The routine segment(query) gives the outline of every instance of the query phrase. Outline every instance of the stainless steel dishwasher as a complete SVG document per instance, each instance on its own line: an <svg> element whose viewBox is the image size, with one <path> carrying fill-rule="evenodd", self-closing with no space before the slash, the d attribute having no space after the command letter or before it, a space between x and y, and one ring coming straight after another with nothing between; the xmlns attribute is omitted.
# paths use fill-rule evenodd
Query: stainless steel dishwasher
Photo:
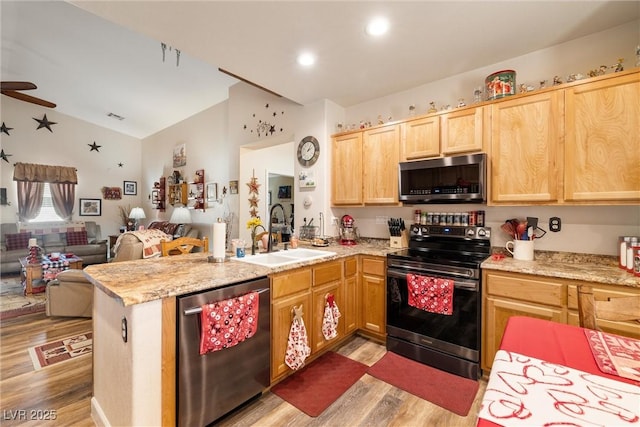
<svg viewBox="0 0 640 427"><path fill-rule="evenodd" d="M177 312L177 426L203 426L208 425L252 398L259 395L269 386L270 376L270 294L268 277L257 279L207 291L178 297ZM200 355L201 315L201 307L205 304L237 297L253 291L259 292L259 307L257 331L253 336L233 347Z"/></svg>

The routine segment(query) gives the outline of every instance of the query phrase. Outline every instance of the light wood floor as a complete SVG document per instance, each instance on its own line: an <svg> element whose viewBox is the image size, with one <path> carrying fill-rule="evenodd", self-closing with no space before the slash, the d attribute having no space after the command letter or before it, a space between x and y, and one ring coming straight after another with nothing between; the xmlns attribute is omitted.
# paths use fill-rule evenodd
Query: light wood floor
<svg viewBox="0 0 640 427"><path fill-rule="evenodd" d="M93 426L90 413L90 401L92 390L92 359L88 357L35 371L26 348L85 331L91 328L91 319L47 318L42 312L3 321L0 328L0 426L24 425L43 426ZM482 395L487 383L481 379L479 390L468 417L461 417L365 374L361 379L317 418L310 417L268 391L259 399L230 414L219 422L221 426L401 426L474 426ZM375 363L385 352L385 347L361 337L356 337L339 347L338 352L368 365ZM55 410L56 420L29 419L31 415L41 414ZM28 420L12 420L22 409Z"/></svg>

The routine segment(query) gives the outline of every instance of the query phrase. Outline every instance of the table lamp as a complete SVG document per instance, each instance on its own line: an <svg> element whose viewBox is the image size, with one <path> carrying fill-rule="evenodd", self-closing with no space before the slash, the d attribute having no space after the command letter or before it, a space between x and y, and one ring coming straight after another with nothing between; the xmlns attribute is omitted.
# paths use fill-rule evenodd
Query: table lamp
<svg viewBox="0 0 640 427"><path fill-rule="evenodd" d="M134 230L138 230L139 224L139 220L144 218L145 220L146 216L143 209L139 207L134 207L131 211L129 215L129 218L134 220Z"/></svg>
<svg viewBox="0 0 640 427"><path fill-rule="evenodd" d="M173 211L169 222L175 224L188 224L192 223L190 210L186 207L176 207Z"/></svg>

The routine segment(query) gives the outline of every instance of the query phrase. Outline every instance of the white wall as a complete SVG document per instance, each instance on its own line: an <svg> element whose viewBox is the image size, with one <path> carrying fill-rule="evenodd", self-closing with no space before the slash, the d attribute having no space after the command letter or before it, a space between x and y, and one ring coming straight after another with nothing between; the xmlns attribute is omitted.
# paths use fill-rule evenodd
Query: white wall
<svg viewBox="0 0 640 427"><path fill-rule="evenodd" d="M16 100L5 96L0 96L0 105L2 112L1 120L9 129L9 135L0 132L0 141L2 149L10 162L0 161L0 187L5 187L11 206L0 206L1 222L15 222L17 209L16 185L13 179L13 164L18 162L77 167L78 183L76 187L76 203L72 220L86 220L95 221L101 225L103 239L110 234L118 234L121 224L118 207L129 205L133 207L140 204L142 197L146 190L141 179L141 143L138 139L59 113L55 110ZM138 195L123 195L121 200L103 200L101 187L122 187L125 180L138 182ZM102 199L102 216L78 216L78 198ZM50 122L58 122L51 126L52 132L45 128L37 129L39 124L33 118L42 119L45 114ZM95 143L100 146L99 151L91 151L89 145Z"/></svg>
<svg viewBox="0 0 640 427"><path fill-rule="evenodd" d="M153 185L162 176L167 176L177 169L191 182L197 169L205 169L205 182L217 182L222 203L209 203L204 212L197 210L191 210L192 226L197 228L212 241L212 224L219 218L223 218L233 212L237 212L237 196L231 196L228 191L229 181L236 178L239 155L239 147L229 138L228 123L228 101L216 105L172 126L144 139L142 143L144 155L142 159L144 208L147 215L147 224L154 219L169 220L173 209L168 203L164 213L152 208L150 196ZM185 166L173 169L173 151L175 147L185 143L187 160ZM227 189L226 197L222 197L223 186Z"/></svg>

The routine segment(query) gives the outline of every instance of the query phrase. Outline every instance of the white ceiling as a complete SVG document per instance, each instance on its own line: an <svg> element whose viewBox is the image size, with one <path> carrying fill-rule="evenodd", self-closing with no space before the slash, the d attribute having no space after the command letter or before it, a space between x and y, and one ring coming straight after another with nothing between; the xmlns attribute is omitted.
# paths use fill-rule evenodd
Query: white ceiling
<svg viewBox="0 0 640 427"><path fill-rule="evenodd" d="M57 103L59 111L142 139L227 98L228 87L238 81L216 71L220 67L303 105L326 98L346 107L521 55L638 19L640 15L640 1L389 1L385 2L305 1L73 1L79 8L64 2L12 2L0 1L2 20L2 80L27 80L38 84L38 89L27 93ZM371 39L363 32L367 19L385 14L392 25L384 38ZM319 58L315 67L304 70L294 59L303 50L313 51ZM162 62L161 41L172 47ZM122 122L105 116L109 111L126 117ZM176 66L176 48L181 50L180 65Z"/></svg>

